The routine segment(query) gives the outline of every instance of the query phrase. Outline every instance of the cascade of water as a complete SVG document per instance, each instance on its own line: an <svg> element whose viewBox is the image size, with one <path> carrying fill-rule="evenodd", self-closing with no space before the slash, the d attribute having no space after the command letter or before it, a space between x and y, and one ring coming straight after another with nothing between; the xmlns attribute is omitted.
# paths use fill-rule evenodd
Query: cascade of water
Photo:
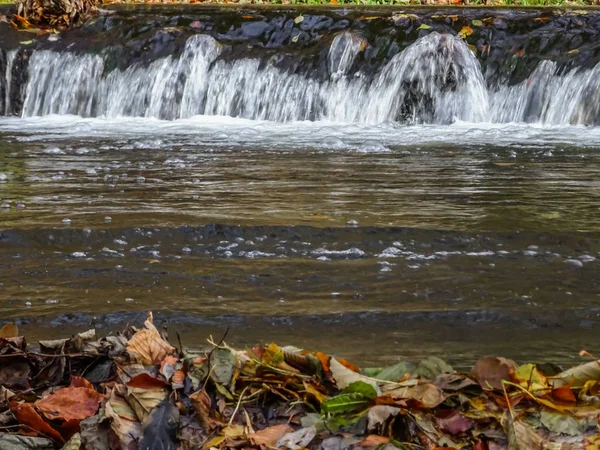
<svg viewBox="0 0 600 450"><path fill-rule="evenodd" d="M29 75L22 115L75 114L88 117L101 116L113 117L126 116L151 117L170 120L198 115L221 115L271 121L325 120L343 122L379 123L389 121L405 123L450 123L456 120L476 122L540 122L546 124L600 124L600 66L590 70L576 69L561 75L553 62L542 62L526 82L513 86L505 86L488 93L478 60L459 37L432 32L394 56L374 77L352 71L358 56L367 43L363 38L350 32L342 32L333 39L328 56L329 79L319 80L281 70L257 59L220 60L221 46L214 38L204 35L190 37L180 58L166 57L147 65L135 64L124 70L115 69L107 73L102 56L35 51L30 58ZM5 113L9 111L10 92L5 88ZM11 71L6 68L6 79L10 81Z"/></svg>
<svg viewBox="0 0 600 450"><path fill-rule="evenodd" d="M4 78L0 77L0 94L4 92L4 97L0 103L0 111L4 115L10 115L12 108L11 102L12 86L12 73L17 52L14 50L9 51L4 55L1 51L0 54L0 58L4 57L4 61L0 61L0 63L4 62ZM2 67L1 63L0 67Z"/></svg>
<svg viewBox="0 0 600 450"><path fill-rule="evenodd" d="M492 102L493 120L497 122L537 122L545 124L567 125L571 124L600 125L600 64L590 70L575 69L563 75L559 74L557 64L545 60L536 69L526 81L518 85L509 87L505 86L492 94Z"/></svg>

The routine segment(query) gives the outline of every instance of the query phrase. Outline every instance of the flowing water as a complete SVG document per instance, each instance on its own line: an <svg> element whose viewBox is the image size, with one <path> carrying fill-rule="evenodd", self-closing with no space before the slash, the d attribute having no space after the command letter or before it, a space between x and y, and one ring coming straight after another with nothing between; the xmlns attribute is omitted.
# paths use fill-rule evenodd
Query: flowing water
<svg viewBox="0 0 600 450"><path fill-rule="evenodd" d="M55 37L23 51L23 43L0 52L0 266L0 302L3 321L16 320L31 339L57 336L94 326L113 330L154 310L158 321L181 333L185 344L198 347L209 333L218 335L231 326L229 341L241 346L268 339L337 353L364 364L385 364L399 357L416 359L432 353L464 366L483 353L570 364L581 348L598 351L600 234L600 79L593 49L582 64L537 55L524 78L497 67L499 59L487 58L449 30L420 29L418 38L396 47L350 25L327 32L318 40L304 24L312 20L306 15L273 25L275 19L223 26L228 34L206 26L206 31L178 36L176 50L141 60L134 44L105 45L84 51ZM320 43L291 51L277 47L277 33L290 32L289 48L306 37ZM167 43L164 26L139 46L148 54L157 35ZM265 32L264 51L241 47ZM109 16L102 30L126 28ZM190 25L197 30L208 18L201 16Z"/></svg>

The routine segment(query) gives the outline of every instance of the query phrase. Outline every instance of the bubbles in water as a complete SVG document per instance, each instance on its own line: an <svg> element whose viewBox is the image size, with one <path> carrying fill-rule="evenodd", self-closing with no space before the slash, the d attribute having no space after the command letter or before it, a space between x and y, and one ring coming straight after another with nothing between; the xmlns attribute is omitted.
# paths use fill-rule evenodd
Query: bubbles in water
<svg viewBox="0 0 600 450"><path fill-rule="evenodd" d="M361 153L385 153L391 150L385 146L382 142L375 140L367 140L358 145L357 151Z"/></svg>
<svg viewBox="0 0 600 450"><path fill-rule="evenodd" d="M72 222L72 220L68 218L64 218L63 220L62 218L62 223L68 225L70 225Z"/></svg>
<svg viewBox="0 0 600 450"><path fill-rule="evenodd" d="M337 137L333 136L326 136L321 142L321 146L323 147L335 149L341 149L347 147L343 140Z"/></svg>
<svg viewBox="0 0 600 450"><path fill-rule="evenodd" d="M64 155L65 153L64 151L57 147L52 147L43 150L43 153L53 155Z"/></svg>
<svg viewBox="0 0 600 450"><path fill-rule="evenodd" d="M357 227L359 225L358 221L354 220L350 220L347 222L347 226L352 227Z"/></svg>

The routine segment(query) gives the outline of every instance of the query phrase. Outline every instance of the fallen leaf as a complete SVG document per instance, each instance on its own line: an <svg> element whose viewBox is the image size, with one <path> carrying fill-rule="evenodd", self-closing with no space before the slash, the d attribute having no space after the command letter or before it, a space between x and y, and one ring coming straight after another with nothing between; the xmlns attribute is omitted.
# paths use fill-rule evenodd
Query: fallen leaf
<svg viewBox="0 0 600 450"><path fill-rule="evenodd" d="M157 378L153 377L147 373L141 373L132 378L130 381L126 383L126 386L131 388L148 389L164 389L169 385L166 382Z"/></svg>
<svg viewBox="0 0 600 450"><path fill-rule="evenodd" d="M497 389L502 389L502 380L509 381L513 370L516 369L516 365L513 361L499 357L487 356L477 361L472 369L471 374L484 390Z"/></svg>
<svg viewBox="0 0 600 450"><path fill-rule="evenodd" d="M30 366L24 358L19 357L11 358L4 363L0 369L0 385L10 389L28 389L30 386L29 382L30 372Z"/></svg>
<svg viewBox="0 0 600 450"><path fill-rule="evenodd" d="M287 434L293 431L293 430L289 425L285 424L282 424L273 426L260 430L255 433L249 435L249 438L253 441L255 445L271 447L275 447L275 446L280 439Z"/></svg>
<svg viewBox="0 0 600 450"><path fill-rule="evenodd" d="M541 416L541 424L552 432L564 435L573 436L580 436L583 432L585 428L585 425L570 415L547 411L542 411Z"/></svg>
<svg viewBox="0 0 600 450"><path fill-rule="evenodd" d="M377 380L362 375L347 368L338 362L335 358L331 358L330 363L330 369L335 382L339 389L343 389L347 387L352 383L358 381L362 381L371 385L376 389L378 395L381 395L381 390L378 385Z"/></svg>
<svg viewBox="0 0 600 450"><path fill-rule="evenodd" d="M179 447L177 441L177 433L179 425L179 412L176 406L171 403L168 399L164 399L147 418L142 427L142 438L139 445L139 450L175 450Z"/></svg>
<svg viewBox="0 0 600 450"><path fill-rule="evenodd" d="M65 421L75 420L80 421L88 418L96 413L104 397L94 390L86 387L77 387L69 386L39 400L35 404L36 408L46 417L51 420L59 419Z"/></svg>
<svg viewBox="0 0 600 450"><path fill-rule="evenodd" d="M302 428L294 432L287 433L282 437L279 440L276 444L276 447L279 448L285 447L291 450L297 450L305 448L309 445L316 436L317 432L315 426L309 426L311 427Z"/></svg>
<svg viewBox="0 0 600 450"><path fill-rule="evenodd" d="M474 421L464 417L457 411L453 411L449 416L442 418L437 418L436 421L439 427L444 431L453 435L459 434L467 431L473 428L475 424Z"/></svg>
<svg viewBox="0 0 600 450"><path fill-rule="evenodd" d="M397 415L401 410L400 408L391 406L383 405L377 405L370 408L367 414L367 428L370 430L376 427L384 424L389 418Z"/></svg>
<svg viewBox="0 0 600 450"><path fill-rule="evenodd" d="M441 389L431 383L424 383L411 386L402 387L386 392L386 393L397 399L404 399L416 401L424 408L433 408L442 403L446 399Z"/></svg>
<svg viewBox="0 0 600 450"><path fill-rule="evenodd" d="M556 400L568 403L575 403L577 400L570 386L562 386L557 388L552 391L552 397Z"/></svg>
<svg viewBox="0 0 600 450"><path fill-rule="evenodd" d="M126 400L135 412L140 422L144 422L154 409L166 398L168 393L165 388L151 389L128 387L126 396Z"/></svg>
<svg viewBox="0 0 600 450"><path fill-rule="evenodd" d="M139 331L132 337L127 346L127 351L130 355L133 362L137 362L146 365L158 365L168 355L172 354L176 349L162 339L157 330L144 329Z"/></svg>
<svg viewBox="0 0 600 450"><path fill-rule="evenodd" d="M330 398L323 402L321 406L324 413L334 414L340 414L363 409L373 404L373 399L364 396L364 395L356 393L350 393L348 394L341 394L334 397Z"/></svg>
<svg viewBox="0 0 600 450"><path fill-rule="evenodd" d="M105 406L106 416L112 419L111 428L113 430L120 442L120 448L123 450L128 450L131 448L136 448L141 434L141 425L135 412L125 399L124 387L116 386L111 392L109 400Z"/></svg>
<svg viewBox="0 0 600 450"><path fill-rule="evenodd" d="M459 32L458 35L462 38L464 39L469 36L473 33L473 29L471 27L467 26L463 26Z"/></svg>
<svg viewBox="0 0 600 450"><path fill-rule="evenodd" d="M364 449L373 449L378 448L390 442L390 438L378 435L369 435L361 441L356 444L357 445Z"/></svg>
<svg viewBox="0 0 600 450"><path fill-rule="evenodd" d="M9 404L10 409L18 421L22 424L27 426L29 431L33 431L42 436L47 437L60 444L64 444L64 440L60 434L46 422L42 418L30 404L26 403L19 404L17 401L11 401Z"/></svg>
<svg viewBox="0 0 600 450"><path fill-rule="evenodd" d="M3 326L0 330L0 338L11 338L18 337L19 333L18 328L18 326L13 323L8 323Z"/></svg>
<svg viewBox="0 0 600 450"><path fill-rule="evenodd" d="M555 389L556 388L566 385L570 385L574 389L582 388L588 380L600 380L600 361L592 361L578 366L577 366L562 372L552 378L551 383Z"/></svg>
<svg viewBox="0 0 600 450"><path fill-rule="evenodd" d="M531 426L524 422L519 420L513 420L509 413L506 412L502 420L502 425L508 438L508 450L542 450L543 439L541 437Z"/></svg>

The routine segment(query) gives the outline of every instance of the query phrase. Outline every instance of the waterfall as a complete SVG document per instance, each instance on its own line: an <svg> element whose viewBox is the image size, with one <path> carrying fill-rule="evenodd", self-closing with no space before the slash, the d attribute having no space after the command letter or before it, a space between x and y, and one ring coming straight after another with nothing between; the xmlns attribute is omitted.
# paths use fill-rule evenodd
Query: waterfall
<svg viewBox="0 0 600 450"><path fill-rule="evenodd" d="M492 91L486 85L479 62L460 37L433 32L421 38L393 57L375 74L367 74L360 71L360 54L368 45L367 40L352 32L341 32L332 40L327 57L328 77L313 78L281 69L267 61L251 58L233 60L221 58L222 46L209 35L196 35L189 38L180 57L167 56L147 64L135 63L125 69L108 70L104 56L54 52L48 50L34 51L30 58L22 115L26 117L53 114L73 114L85 117L151 117L170 120L198 115L218 115L283 122L308 120L315 121L378 123L386 122L413 123L451 123L457 120L472 122L538 122L544 124L597 124L600 120L600 66L590 70L574 69L562 75L554 62L543 61L525 82L512 86L502 86ZM12 62L5 64L4 115L9 113Z"/></svg>
<svg viewBox="0 0 600 450"><path fill-rule="evenodd" d="M14 49L5 53L0 51L0 72L4 72L0 78L0 111L1 115L11 115L12 111L11 99L12 89L12 73L17 52Z"/></svg>

